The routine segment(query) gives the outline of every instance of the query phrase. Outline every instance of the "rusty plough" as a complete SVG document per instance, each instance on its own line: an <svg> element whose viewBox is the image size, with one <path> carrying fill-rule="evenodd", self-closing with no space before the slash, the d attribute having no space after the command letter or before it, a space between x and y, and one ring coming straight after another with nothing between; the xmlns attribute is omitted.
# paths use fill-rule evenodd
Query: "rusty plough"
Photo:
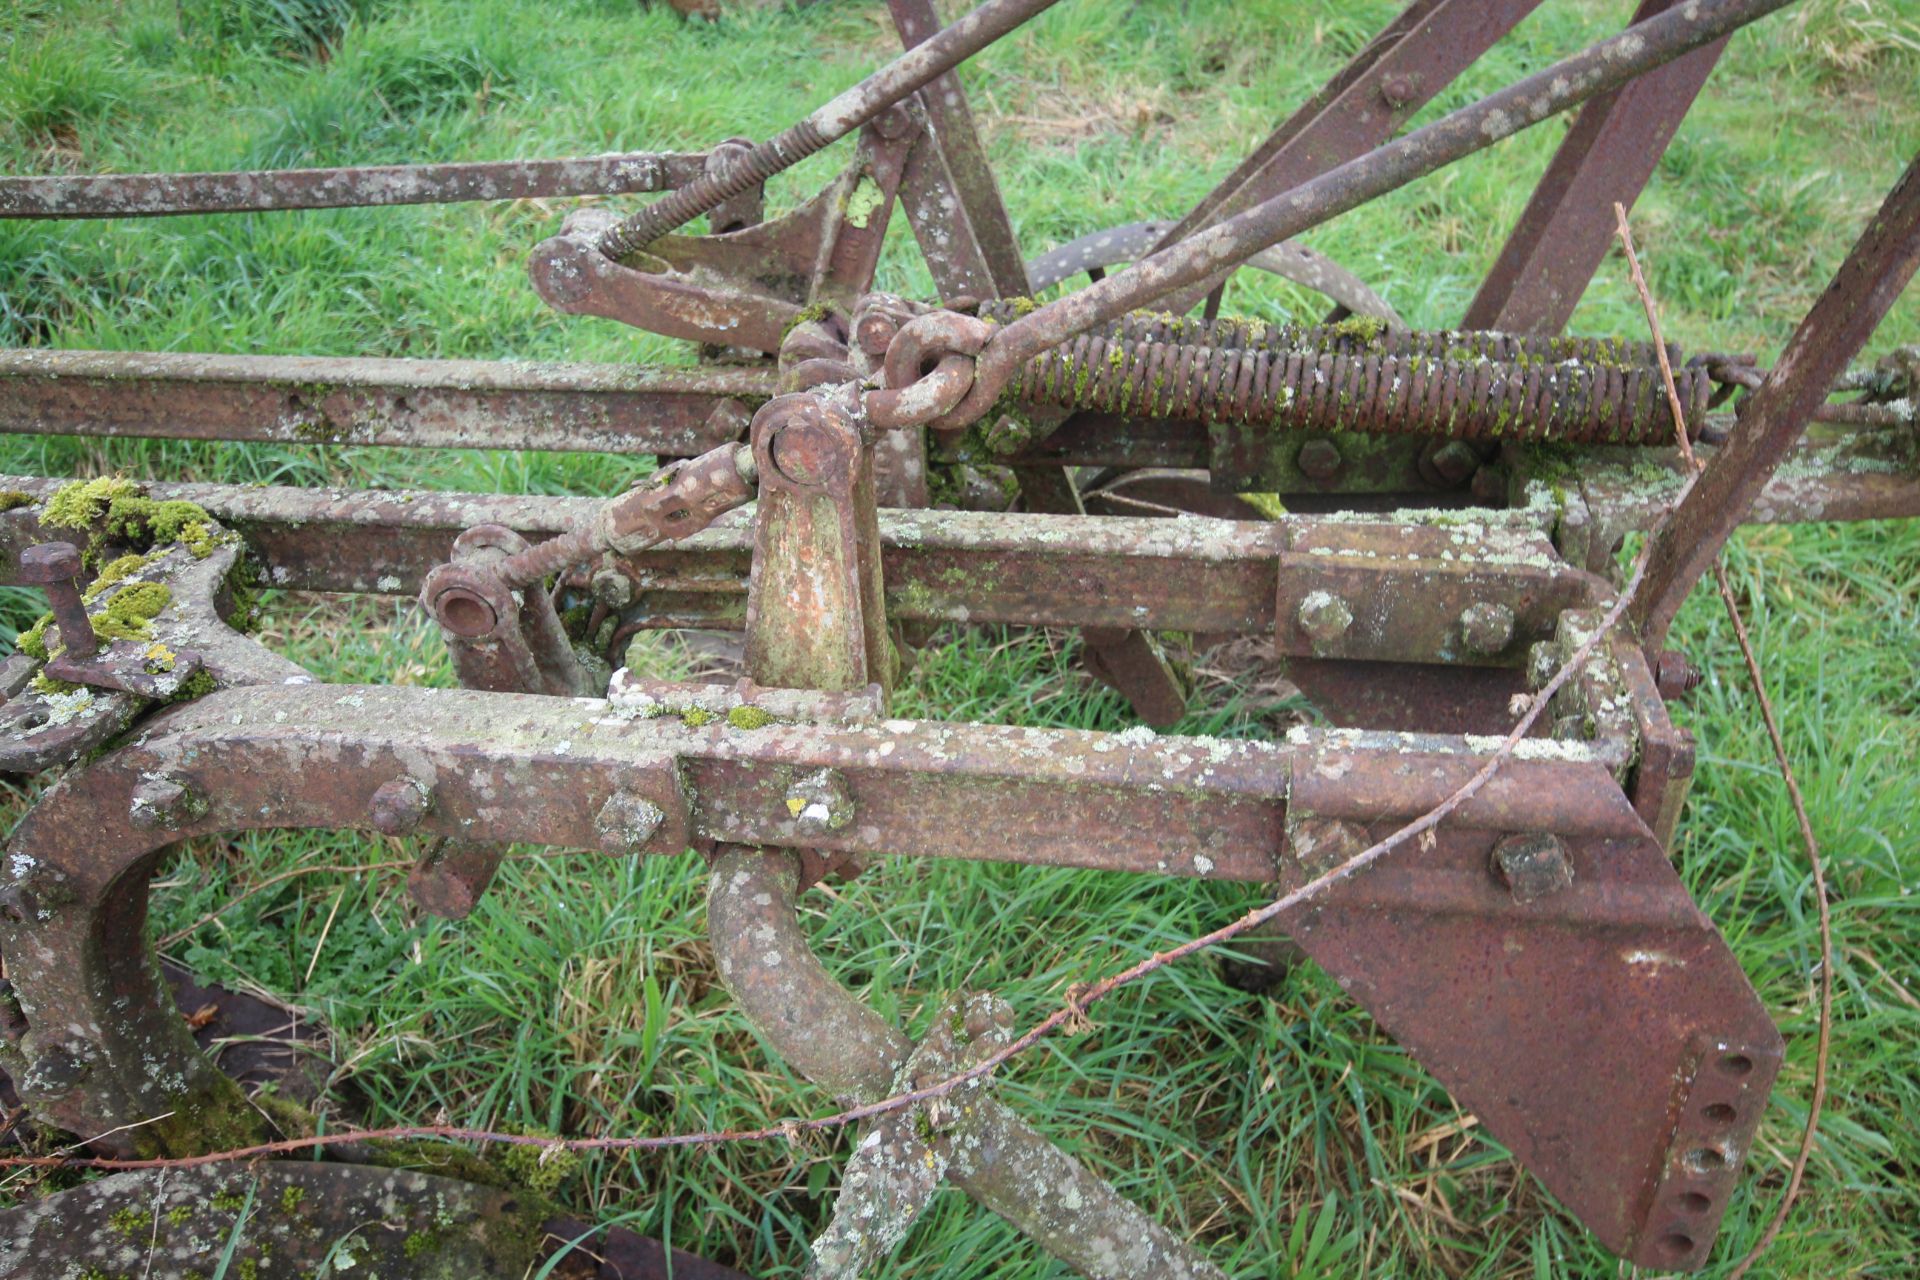
<svg viewBox="0 0 1920 1280"><path fill-rule="evenodd" d="M846 1103L869 1103L964 1071L1008 1041L1013 1011L987 995L958 996L918 1043L844 991L814 954L793 906L803 887L871 856L965 858L1296 887L1442 802L1489 759L1525 697L1593 637L1628 535L1652 536L1646 584L1494 778L1432 833L1285 913L1285 928L1608 1248L1641 1265L1684 1271L1704 1263L1783 1054L1768 1012L1668 861L1695 754L1663 706L1695 677L1663 640L1677 605L1738 523L1917 515L1913 353L1853 363L1920 255L1920 169L1910 166L1778 359L1672 352L1685 420L1670 412L1650 344L1560 334L1607 247L1614 201L1632 203L1730 35L1785 0L1647 0L1627 30L1411 133L1401 126L1533 8L1533 0L1417 0L1183 219L1103 230L1028 261L1019 250L952 68L1050 5L991 0L942 29L928 0L888 0L907 52L767 143L724 141L707 154L250 174L0 178L0 217L67 218L666 191L627 217L587 207L530 252L532 284L551 305L695 342L715 360L687 368L17 350L0 353L0 429L32 433L590 451L678 460L611 500L1 477L0 573L46 590L52 614L4 665L0 768L61 772L10 836L0 880L0 1059L32 1121L107 1157L184 1157L299 1135L298 1108L261 1109L198 1047L145 938L150 872L184 838L254 829L366 829L425 841L409 885L427 911L464 916L513 842L709 860L711 934L721 981L787 1061ZM1221 1269L1054 1146L979 1080L945 1098L864 1120L809 1274L870 1274L941 1185L953 1183L1087 1277L1221 1276ZM943 623L1080 628L1089 667L1156 727L1178 720L1188 701L1155 636L1261 637L1327 721L1270 741L1040 730L890 716L901 651ZM1411 331L1354 274L1289 239L1538 121L1578 107L1567 138L1457 330ZM415 1274L401 1241L440 1231L465 1275L525 1274L524 1238L488 1226L550 1211L516 1191L383 1166L377 1148L347 1146L254 1165L256 1194L301 1207L309 1229L246 1241L264 1277L324 1267L331 1226L385 1218L356 1237L371 1274ZM464 689L326 685L245 633L258 587L416 597L440 625ZM224 1165L117 1174L0 1217L0 1268L37 1276L120 1266L116 1209L220 1201ZM661 627L744 631L745 677L734 684L659 683L617 667L629 636ZM1220 316L1222 284L1238 268L1277 271L1329 295L1335 314L1312 326ZM883 235L898 215L913 229L940 296L913 300L872 290ZM852 151L841 175L792 212L766 216L765 180L841 139ZM557 1274L653 1274L658 1248L612 1239ZM1709 458L1697 482L1675 456L1680 430ZM184 1229L163 1264L197 1270ZM1261 517L1244 492L1277 494L1286 513Z"/></svg>

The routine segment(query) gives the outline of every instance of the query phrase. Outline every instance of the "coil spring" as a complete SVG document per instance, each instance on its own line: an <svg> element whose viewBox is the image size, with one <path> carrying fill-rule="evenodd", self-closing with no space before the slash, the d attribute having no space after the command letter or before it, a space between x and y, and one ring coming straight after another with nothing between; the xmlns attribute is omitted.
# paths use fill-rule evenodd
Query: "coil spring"
<svg viewBox="0 0 1920 1280"><path fill-rule="evenodd" d="M761 183L826 146L828 141L809 118L801 121L775 137L756 146L717 173L706 174L640 210L604 232L598 246L604 255L617 261Z"/></svg>
<svg viewBox="0 0 1920 1280"><path fill-rule="evenodd" d="M1121 414L1310 430L1650 445L1672 443L1673 425L1651 344L1608 339L1520 336L1494 332L1401 330L1369 325L1268 325L1260 322L1188 320L1154 313L1136 313L1033 359L1006 389L1019 401ZM1713 384L1703 369L1676 369L1676 382L1689 425L1703 421ZM1018 310L1004 301L982 307L985 318L1012 319Z"/></svg>

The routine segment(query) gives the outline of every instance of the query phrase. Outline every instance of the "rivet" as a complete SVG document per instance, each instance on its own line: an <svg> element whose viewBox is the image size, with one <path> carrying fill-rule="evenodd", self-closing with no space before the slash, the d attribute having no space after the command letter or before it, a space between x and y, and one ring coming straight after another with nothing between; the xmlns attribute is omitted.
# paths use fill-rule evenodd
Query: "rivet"
<svg viewBox="0 0 1920 1280"><path fill-rule="evenodd" d="M821 769L794 782L786 789L785 800L789 815L805 829L817 833L839 831L851 823L855 815L855 806L843 776L835 769Z"/></svg>
<svg viewBox="0 0 1920 1280"><path fill-rule="evenodd" d="M430 810L433 798L433 788L412 778L404 777L383 784L374 792L370 804L370 821L375 830L390 836L406 835L416 829Z"/></svg>
<svg viewBox="0 0 1920 1280"><path fill-rule="evenodd" d="M1469 652L1483 656L1491 656L1503 652L1513 640L1516 620L1512 608L1498 602L1478 602L1465 609L1460 616L1463 641Z"/></svg>
<svg viewBox="0 0 1920 1280"><path fill-rule="evenodd" d="M1384 77L1380 84L1380 93L1383 100L1392 108L1398 109L1410 103L1417 92L1413 77L1405 74L1395 74Z"/></svg>
<svg viewBox="0 0 1920 1280"><path fill-rule="evenodd" d="M1353 617L1350 607L1341 598L1323 590L1315 590L1307 594L1300 603L1297 619L1300 629L1317 644L1329 644L1339 639L1352 625Z"/></svg>
<svg viewBox="0 0 1920 1280"><path fill-rule="evenodd" d="M665 823L667 815L661 807L635 792L620 790L612 794L600 809L595 821L596 830L614 854L638 854L646 851L646 846L658 834Z"/></svg>

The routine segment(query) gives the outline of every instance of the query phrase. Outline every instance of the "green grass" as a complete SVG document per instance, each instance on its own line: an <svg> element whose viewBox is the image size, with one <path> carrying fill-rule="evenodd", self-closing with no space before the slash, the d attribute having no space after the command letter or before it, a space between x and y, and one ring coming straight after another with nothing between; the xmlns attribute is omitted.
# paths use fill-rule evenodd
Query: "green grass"
<svg viewBox="0 0 1920 1280"><path fill-rule="evenodd" d="M713 26L624 0L129 0L20 0L0 10L0 167L10 172L178 170L702 147L731 134L767 136L883 59L891 41L879 4L741 7ZM374 1124L429 1120L600 1135L753 1125L828 1105L769 1056L713 980L694 860L516 859L470 921L453 926L416 915L395 869L297 878L251 898L172 948L209 979L266 990L318 1013L337 1035L336 1095ZM1417 1065L1316 970L1297 971L1272 999L1245 996L1190 962L1103 1004L1093 1033L1048 1044L1007 1073L1002 1092L1050 1133L1241 1276L1613 1276L1621 1272L1480 1134ZM1919 919L1911 905L1913 832L1920 831L1920 528L1888 524L1756 530L1735 539L1729 559L1833 870L1838 990L1832 1105L1804 1199L1759 1275L1910 1275L1919 1214ZM522 275L525 249L557 226L565 202L97 223L0 223L0 343L74 348L687 361L685 346L540 305ZM1920 140L1914 1L1815 0L1803 22L1784 15L1739 36L1634 214L1670 336L1691 348L1775 352ZM1079 1L1063 5L973 63L965 76L1021 240L1030 253L1114 222L1177 215L1392 14L1390 0ZM965 982L998 988L1028 1020L1054 1007L1065 987L1216 925L1254 900L1253 890L1006 866L897 862L804 900L819 950L857 993L910 1024ZM1675 639L1709 674L1684 714L1703 762L1675 857L1789 1037L1789 1061L1708 1273L1719 1274L1755 1239L1778 1193L1809 1094L1817 948L1812 897L1791 821L1718 602L1702 594L1682 614ZM794 1275L827 1211L846 1141L588 1157L560 1194L579 1214L628 1223L763 1276ZM1308 237L1368 280L1414 324L1450 324L1462 311L1562 129L1552 122ZM0 470L587 494L617 491L633 464L595 457L4 438ZM901 712L1109 729L1126 727L1123 704L1076 672L1073 639L980 629L929 650L900 695ZM409 605L273 598L265 637L329 679L451 683L437 638ZM407 857L401 846L346 836L198 841L165 872L155 893L157 931L180 930L248 886L305 861L362 865ZM917 1225L890 1274L943 1279L1059 1275L1029 1243L955 1195ZM1454 107L1618 23L1625 5L1548 4L1428 111ZM1216 685L1185 727L1228 735L1266 733L1291 709ZM1643 321L1613 258L1578 310L1576 331L1640 335ZM1235 285L1229 308L1277 317L1311 311L1310 297L1270 279ZM884 288L927 291L909 236L896 226L880 271ZM841 163L841 147L772 184L776 210L814 189ZM1920 302L1910 290L1874 345L1920 341ZM28 592L0 593L5 636L39 611Z"/></svg>

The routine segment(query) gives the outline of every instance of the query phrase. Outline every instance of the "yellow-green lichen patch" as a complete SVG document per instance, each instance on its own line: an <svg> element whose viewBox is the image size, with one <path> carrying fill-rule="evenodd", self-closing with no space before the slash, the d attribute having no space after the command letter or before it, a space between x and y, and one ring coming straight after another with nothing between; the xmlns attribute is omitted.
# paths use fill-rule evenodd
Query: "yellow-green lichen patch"
<svg viewBox="0 0 1920 1280"><path fill-rule="evenodd" d="M715 718L713 713L702 708L694 707L683 712L680 718L685 725L690 728L699 728L710 724Z"/></svg>
<svg viewBox="0 0 1920 1280"><path fill-rule="evenodd" d="M863 229L867 227L872 215L886 200L885 194L876 182L869 176L863 174L848 197L847 201L845 219L848 224L856 228Z"/></svg>
<svg viewBox="0 0 1920 1280"><path fill-rule="evenodd" d="M105 565L84 592L82 598L84 603L91 604L109 589L146 566L156 558L152 555L130 554L119 557Z"/></svg>
<svg viewBox="0 0 1920 1280"><path fill-rule="evenodd" d="M211 516L197 504L180 500L156 500L139 496L123 496L110 501L103 530L112 539L144 548L180 541L198 558L205 558L220 543L213 533Z"/></svg>
<svg viewBox="0 0 1920 1280"><path fill-rule="evenodd" d="M91 480L73 482L57 490L48 500L39 522L46 527L82 529L88 527L105 515L112 502L139 496L140 490L137 484L122 477L101 477Z"/></svg>
<svg viewBox="0 0 1920 1280"><path fill-rule="evenodd" d="M45 637L48 628L55 623L54 615L49 612L44 614L28 629L19 633L14 643L17 651L42 662L49 660L51 655Z"/></svg>
<svg viewBox="0 0 1920 1280"><path fill-rule="evenodd" d="M763 728L776 722L777 717L759 707L744 704L730 709L727 715L728 722L735 728L745 730L753 730Z"/></svg>
<svg viewBox="0 0 1920 1280"><path fill-rule="evenodd" d="M90 616L96 634L108 640L121 639L136 640L150 637L152 620L164 610L171 600L171 589L161 583L134 583L123 587L110 598L102 612Z"/></svg>
<svg viewBox="0 0 1920 1280"><path fill-rule="evenodd" d="M17 490L5 490L0 492L0 512L8 511L33 504L35 500L32 494Z"/></svg>
<svg viewBox="0 0 1920 1280"><path fill-rule="evenodd" d="M550 1196L579 1169L580 1161L578 1154L558 1146L517 1144L504 1144L489 1154L513 1181L541 1197ZM517 1136L554 1138L558 1136L541 1130L525 1129Z"/></svg>
<svg viewBox="0 0 1920 1280"><path fill-rule="evenodd" d="M1335 339L1355 342L1363 349L1370 349L1378 345L1381 336L1387 326L1385 321L1374 316L1352 315L1328 327Z"/></svg>
<svg viewBox="0 0 1920 1280"><path fill-rule="evenodd" d="M72 694L82 687L76 683L65 681L49 676L42 672L33 679L28 686L32 691L43 695L54 696Z"/></svg>

